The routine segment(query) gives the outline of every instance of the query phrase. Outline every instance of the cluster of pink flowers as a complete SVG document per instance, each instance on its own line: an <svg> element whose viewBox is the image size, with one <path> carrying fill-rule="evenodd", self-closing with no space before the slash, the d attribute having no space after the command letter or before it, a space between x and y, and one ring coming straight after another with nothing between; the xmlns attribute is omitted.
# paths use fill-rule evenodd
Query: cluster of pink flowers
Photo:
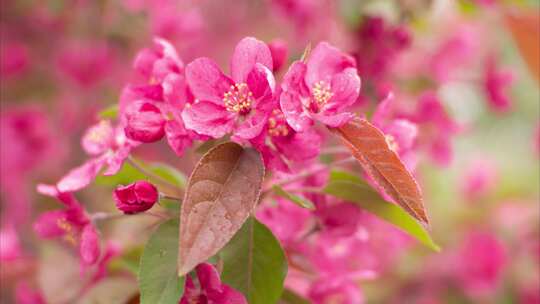
<svg viewBox="0 0 540 304"><path fill-rule="evenodd" d="M501 293L527 304L539 302L539 275L523 278L521 269L540 264L537 217L520 202L497 208L491 201L498 195L508 196L528 191L523 184L506 187L498 182L516 178L506 172L514 160L501 167L484 152L479 160L456 159L467 166L459 175L453 199L461 199L462 205L440 206L438 180L418 166L426 155L438 166L451 166L454 156L454 139L463 134L465 146L476 138L466 138L483 107L500 115L519 112L524 101L511 94L512 85L522 77L522 71L508 69L512 59L493 37L491 25L508 13L502 1L486 0L454 4L444 14L417 1L398 1L391 11L401 18L388 18L377 15L378 7L356 6L355 1L301 0L268 0L254 6L250 1L235 1L234 7L214 1L123 0L118 3L83 1L51 1L50 5L5 3L1 26L0 64L2 111L0 118L0 257L3 285L0 300L39 304L51 301L41 278L42 254L52 244L35 242L35 238L60 240L79 260L73 269L86 279L76 296L82 296L104 280L133 269L116 271L117 261L136 256L148 232L165 218L178 216L178 205L170 206L183 193L183 181L169 186L162 176L144 169L155 168L157 158L184 170L192 167L197 153L226 140L260 151L267 169L260 202L254 212L256 218L271 230L285 251L288 269L284 287L314 303L362 303L373 300L361 289L363 282L391 276L394 303L443 303L448 294L487 303ZM326 131L343 126L356 116L367 119L385 135L388 145L421 184L427 179L426 201L433 207L433 218L460 231L443 234L436 226L434 238L444 253L427 257L427 267L403 275L395 264L412 244L411 237L349 201L313 191L324 189L346 152ZM185 280L179 304L203 303L248 304L246 296L220 280L220 265L209 262L199 264ZM277 195L274 185L312 203L312 209ZM468 94L460 91L465 84L486 106L466 105ZM538 157L540 153L540 123L536 122L532 144ZM249 34L270 38L278 32L281 38L264 42L252 37L236 40ZM83 155L67 153L70 144L82 146ZM127 67L136 51L153 36L157 37L135 55L131 70ZM137 177L118 183L132 170L137 170ZM96 111L117 100L110 113ZM364 172L361 177L371 186L377 183ZM109 187L87 189L97 180ZM231 57L228 70L222 67L224 57ZM489 19L475 18L496 12L499 16ZM35 187L35 180L48 181ZM527 200L537 192L524 194ZM519 117L519 125L529 118Z"/></svg>
<svg viewBox="0 0 540 304"><path fill-rule="evenodd" d="M240 143L251 145L262 152L266 164L273 169L289 171L291 163L308 161L316 157L319 152L321 137L312 127L314 120L330 127L339 127L354 116L346 110L356 102L360 89L360 79L356 72L354 59L327 43L321 43L314 48L306 60L293 62L280 85L273 75L274 61L280 66L284 56L283 46L275 45L271 48L265 43L254 38L244 38L236 47L232 56L230 68L230 77L223 73L216 63L208 58L198 58L185 66L169 42L156 38L154 48L141 51L135 62L135 68L147 81L127 86L121 98L121 119L127 138L140 142L153 142L165 137L173 150L179 155L196 140L218 139L227 136ZM273 59L272 53L279 57Z"/></svg>

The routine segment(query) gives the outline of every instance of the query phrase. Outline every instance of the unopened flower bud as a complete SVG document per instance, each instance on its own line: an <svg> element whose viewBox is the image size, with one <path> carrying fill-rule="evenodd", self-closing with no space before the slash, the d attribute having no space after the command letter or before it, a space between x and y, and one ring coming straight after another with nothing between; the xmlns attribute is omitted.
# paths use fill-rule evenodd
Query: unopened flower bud
<svg viewBox="0 0 540 304"><path fill-rule="evenodd" d="M126 122L125 133L127 137L133 140L146 143L154 142L160 140L165 134L164 130L165 120L159 108L152 103L141 101L143 102L136 102L128 107L125 114Z"/></svg>
<svg viewBox="0 0 540 304"><path fill-rule="evenodd" d="M133 214L145 211L151 208L158 200L158 189L153 185L145 181L138 181L126 186L120 186L115 189L113 194L114 200L115 198L117 208L126 214Z"/></svg>

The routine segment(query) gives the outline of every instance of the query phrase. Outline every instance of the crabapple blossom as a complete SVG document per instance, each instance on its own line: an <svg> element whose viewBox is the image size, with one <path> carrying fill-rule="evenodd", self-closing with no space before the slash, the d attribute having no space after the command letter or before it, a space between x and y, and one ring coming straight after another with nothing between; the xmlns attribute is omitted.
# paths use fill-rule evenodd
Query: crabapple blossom
<svg viewBox="0 0 540 304"><path fill-rule="evenodd" d="M70 244L79 246L79 252L81 259L82 265L91 265L97 262L100 254L100 241L98 233L89 217L88 213L84 209L72 193L60 192L56 187L48 185L38 185L38 192L42 194L56 198L64 205L64 209L60 210L48 211L41 214L34 224L34 229L39 236L43 238L55 238L62 237Z"/></svg>
<svg viewBox="0 0 540 304"><path fill-rule="evenodd" d="M298 132L291 128L287 122L283 113L280 108L276 105L269 116L268 120L261 133L250 141L255 148L260 151L267 167L284 172L290 171L292 163L300 163L312 160L319 155L322 142L322 136L313 129L309 129L302 132Z"/></svg>
<svg viewBox="0 0 540 304"><path fill-rule="evenodd" d="M198 58L186 66L186 79L195 99L193 103L187 106L182 114L186 128L201 134L215 138L219 138L231 133L235 137L245 140L252 139L261 133L271 111L273 94L275 89L275 81L271 71L273 66L271 52L266 44L254 38L248 37L240 41L235 48L231 61L231 78L225 75L216 64L210 58Z"/></svg>
<svg viewBox="0 0 540 304"><path fill-rule="evenodd" d="M195 270L197 275L197 285L192 277L188 276L185 283L185 292L178 304L201 304L205 303L226 304L247 304L245 297L239 292L221 282L217 270L211 264L203 263L197 266Z"/></svg>
<svg viewBox="0 0 540 304"><path fill-rule="evenodd" d="M462 246L459 250L457 256L459 268L456 274L465 290L475 296L480 296L486 293L491 293L500 282L502 273L507 260L506 250L501 242L494 236L489 233L480 231L474 231L467 236Z"/></svg>
<svg viewBox="0 0 540 304"><path fill-rule="evenodd" d="M483 84L489 106L492 110L500 112L505 112L509 110L511 106L511 101L508 95L508 87L512 84L514 79L513 74L510 70L499 68L493 56L491 56L486 60L483 78Z"/></svg>
<svg viewBox="0 0 540 304"><path fill-rule="evenodd" d="M113 127L110 121L103 120L98 123L87 130L82 140L82 146L85 148L86 152L94 157L90 159L78 167L74 168L57 183L58 191L63 192L73 192L84 188L90 184L99 173L101 169L108 166L103 175L114 175L120 170L123 163L128 156L132 148L136 147L139 143L126 138L123 130L118 127Z"/></svg>
<svg viewBox="0 0 540 304"><path fill-rule="evenodd" d="M306 61L295 61L284 76L280 101L281 108L289 125L296 131L301 132L310 127L314 119L330 127L338 127L350 120L354 115L346 109L356 102L360 91L360 80L355 67L355 60L351 57L325 42L320 42L311 52Z"/></svg>
<svg viewBox="0 0 540 304"><path fill-rule="evenodd" d="M159 38L155 38L153 48L143 49L137 56L134 63L135 70L144 78L142 84L131 84L124 88L120 101L122 113L121 118L123 122L127 136L143 142L158 140L165 135L170 146L178 156L182 156L185 149L192 145L194 139L204 140L204 137L186 129L181 114L186 103L192 103L191 92L187 86L184 73L184 64L171 44L166 40Z"/></svg>

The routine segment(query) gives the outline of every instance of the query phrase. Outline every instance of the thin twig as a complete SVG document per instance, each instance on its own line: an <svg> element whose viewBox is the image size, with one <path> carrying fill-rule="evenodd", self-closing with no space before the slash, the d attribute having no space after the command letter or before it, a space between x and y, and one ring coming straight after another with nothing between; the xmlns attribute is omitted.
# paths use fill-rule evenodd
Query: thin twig
<svg viewBox="0 0 540 304"><path fill-rule="evenodd" d="M327 166L323 167L318 167L307 170L289 178L277 182L268 187L263 191L263 195L267 194L271 190L273 185L279 186L283 186L290 183L297 181L310 176L321 171L326 170ZM355 161L355 157L350 157L348 158L342 159L334 162L328 165L328 166L332 165L333 166L341 165L350 162Z"/></svg>
<svg viewBox="0 0 540 304"><path fill-rule="evenodd" d="M174 196L169 195L164 193L160 193L160 199L165 199L169 200L182 201L182 198Z"/></svg>

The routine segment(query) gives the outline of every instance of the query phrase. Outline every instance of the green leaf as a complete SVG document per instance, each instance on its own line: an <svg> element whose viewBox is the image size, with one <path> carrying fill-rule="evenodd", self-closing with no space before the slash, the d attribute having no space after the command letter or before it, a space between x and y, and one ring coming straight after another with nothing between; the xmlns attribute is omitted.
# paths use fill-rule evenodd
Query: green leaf
<svg viewBox="0 0 540 304"><path fill-rule="evenodd" d="M386 201L375 191L368 185L364 183L355 183L348 181L340 180L336 180L330 182L323 190L324 193L355 203L363 209L390 223L406 232L428 247L436 251L440 250L439 246L434 243L429 234L422 225L400 207L397 205Z"/></svg>
<svg viewBox="0 0 540 304"><path fill-rule="evenodd" d="M314 204L309 200L305 198L298 195L293 194L287 191L281 187L275 184L272 188L273 190L276 195L284 198L302 207L307 209L314 210L315 208Z"/></svg>
<svg viewBox="0 0 540 304"><path fill-rule="evenodd" d="M110 106L109 106L98 113L99 118L104 119L116 119L118 116L119 108L117 104L115 104Z"/></svg>
<svg viewBox="0 0 540 304"><path fill-rule="evenodd" d="M310 304L309 300L304 298L292 291L288 289L284 289L284 290L278 303L281 304Z"/></svg>
<svg viewBox="0 0 540 304"><path fill-rule="evenodd" d="M150 165L149 170L156 175L161 177L171 183L178 186L180 188L185 188L187 180L186 176L175 168L163 163L154 163Z"/></svg>
<svg viewBox="0 0 540 304"><path fill-rule="evenodd" d="M346 181L356 183L363 183L363 180L359 177L355 175L352 173L345 171L333 170L332 172L331 170L329 181L333 182L334 181Z"/></svg>
<svg viewBox="0 0 540 304"><path fill-rule="evenodd" d="M101 185L116 186L120 184L126 185L139 180L145 180L149 179L147 176L134 167L126 161L119 172L112 176L105 176L101 175L96 178L96 183ZM186 178L184 174L171 166L161 163L144 164L140 159L136 161L147 170L160 177L172 184L176 185L180 188L184 188L186 183Z"/></svg>
<svg viewBox="0 0 540 304"><path fill-rule="evenodd" d="M278 241L269 229L254 218L250 217L227 245L222 249L221 254L223 261L222 281L239 291L243 293L250 304L273 304L277 302L282 294L284 280L287 273L287 264L285 255Z"/></svg>
<svg viewBox="0 0 540 304"><path fill-rule="evenodd" d="M144 180L148 178L142 173L135 168L127 162L123 164L123 165L120 171L116 174L112 176L108 176L100 175L96 178L96 184L100 185L111 186L116 186L120 184L125 185L129 184L138 180Z"/></svg>
<svg viewBox="0 0 540 304"><path fill-rule="evenodd" d="M140 301L141 304L163 304L178 303L183 293L184 283L185 277L177 277L176 264L178 254L179 220L174 219L163 223L150 238L144 249L140 262L138 279L141 296Z"/></svg>

